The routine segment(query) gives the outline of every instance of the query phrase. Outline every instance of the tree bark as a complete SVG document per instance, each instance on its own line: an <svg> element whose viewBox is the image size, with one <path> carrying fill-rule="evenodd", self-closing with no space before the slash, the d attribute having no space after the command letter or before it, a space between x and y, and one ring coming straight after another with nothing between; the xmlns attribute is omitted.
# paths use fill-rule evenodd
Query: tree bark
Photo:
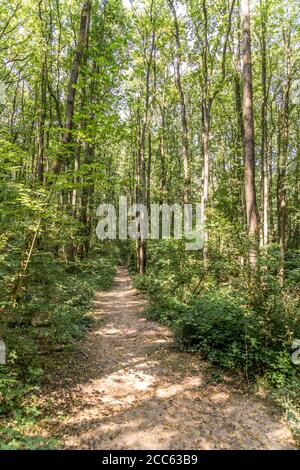
<svg viewBox="0 0 300 470"><path fill-rule="evenodd" d="M91 0L85 0L82 6L79 32L76 50L72 66L68 88L66 104L65 127L65 132L63 138L63 150L57 158L53 170L55 174L59 174L64 162L68 161L68 154L69 156L68 147L72 140L73 121L75 104L76 91L76 83L77 85L83 55L86 44L88 34L91 3Z"/></svg>
<svg viewBox="0 0 300 470"><path fill-rule="evenodd" d="M39 124L39 128L38 151L38 163L37 172L38 178L42 184L44 180L44 176L45 142L45 132L46 110L46 68L45 63L43 63L41 73L40 96L40 101Z"/></svg>
<svg viewBox="0 0 300 470"><path fill-rule="evenodd" d="M279 147L278 170L278 200L279 218L278 222L279 242L279 280L282 286L284 284L285 276L285 256L286 234L286 171L288 152L289 128L290 100L291 69L290 58L290 29L288 32L284 32L284 38L286 54L286 73L285 82L283 86L283 113L281 126L278 130L282 129L282 134Z"/></svg>
<svg viewBox="0 0 300 470"><path fill-rule="evenodd" d="M210 138L211 116L211 111L214 100L222 88L226 74L226 57L228 41L231 30L232 16L235 0L232 1L229 7L226 33L222 51L221 78L213 93L211 82L213 71L209 69L209 62L211 57L209 49L209 35L208 12L206 0L202 0L203 24L204 32L202 58L203 77L202 90L203 95L202 102L202 119L203 129L202 133L203 151L203 164L202 181L203 179L201 204L202 208L202 217L204 229L203 259L205 263L208 261L208 246L209 234L207 226L207 208L209 200L210 174L210 167L209 148Z"/></svg>
<svg viewBox="0 0 300 470"><path fill-rule="evenodd" d="M146 71L144 107L141 128L141 135L139 144L138 155L137 189L137 204L146 204L147 185L146 178L146 163L145 159L146 151L146 133L148 128L149 118L150 94L150 80L154 49L155 41L155 32L153 28L151 35L151 41L150 45L149 58L145 57L145 61L147 65ZM146 241L139 235L137 242L137 269L140 274L144 274L146 270ZM152 9L151 11L151 20L152 18Z"/></svg>
<svg viewBox="0 0 300 470"><path fill-rule="evenodd" d="M179 94L181 114L182 134L182 156L184 175L184 185L183 200L184 204L188 204L190 199L190 187L191 179L190 175L189 154L188 127L187 111L186 106L186 102L181 79L181 46L179 29L178 20L177 16L176 9L172 0L169 0L169 4L171 11L173 15L174 23L176 46L175 63L176 85Z"/></svg>
<svg viewBox="0 0 300 470"><path fill-rule="evenodd" d="M209 145L210 123L210 103L205 99L202 107L203 111L203 181L202 204L202 214L204 230L203 260L207 263L208 257L208 240L207 217L207 206L209 198Z"/></svg>
<svg viewBox="0 0 300 470"><path fill-rule="evenodd" d="M259 231L259 223L256 199L255 178L255 161L254 138L253 104L252 83L251 45L250 20L249 0L241 0L242 27L243 41L243 111L244 133L245 176L245 185L246 207L248 232L250 244L249 253L249 260L250 266L255 267L257 259L257 239Z"/></svg>
<svg viewBox="0 0 300 470"><path fill-rule="evenodd" d="M262 182L261 187L261 195L262 193L261 201L263 220L262 234L261 241L263 246L267 246L269 239L269 173L268 150L268 125L267 114L268 110L267 105L267 68L266 45L266 10L265 12L266 5L261 5L261 73L262 95L261 120L261 172L262 174L261 178Z"/></svg>

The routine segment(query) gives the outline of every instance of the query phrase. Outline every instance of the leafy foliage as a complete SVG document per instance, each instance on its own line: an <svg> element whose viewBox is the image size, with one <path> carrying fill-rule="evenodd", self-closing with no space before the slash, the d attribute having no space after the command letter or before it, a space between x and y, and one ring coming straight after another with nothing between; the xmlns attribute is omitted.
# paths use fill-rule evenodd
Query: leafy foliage
<svg viewBox="0 0 300 470"><path fill-rule="evenodd" d="M148 246L151 256L147 274L143 276L137 275L134 284L148 295L150 302L148 313L150 317L172 327L179 341L188 349L200 351L212 362L232 370L242 370L249 380L260 380L263 376L266 383L281 390L293 383L295 387L300 377L300 371L291 361L291 346L294 338L300 337L300 315L298 286L291 281L283 289L277 280L276 271L272 272L273 265L272 250L269 254L269 265L266 265L266 259L261 259L262 265L258 281L249 288L249 276L247 270L239 272L239 276L230 277L230 272L234 274L237 270L236 262L228 256L223 266L221 259L210 261L210 266L204 266L202 260L193 254L183 254L181 242L162 242L158 245Z"/></svg>
<svg viewBox="0 0 300 470"><path fill-rule="evenodd" d="M1 322L1 337L5 340L7 351L7 365L0 365L0 414L6 417L4 422L8 421L7 428L1 431L2 449L19 449L46 448L52 443L45 439L23 434L23 420L28 421L26 416L31 408L30 398L43 381L44 367L49 358L49 354L58 354L61 349L69 348L79 339L83 337L87 330L92 324L92 318L88 315L92 308L91 301L96 290L109 288L115 273L116 254L112 251L110 256L104 256L99 250L95 249L92 254L92 258L80 263L67 264L48 256L40 257L36 261L39 265L39 270L34 262L31 267L32 276L27 286L26 293L18 307L10 317L8 322ZM11 419L15 416L16 423L12 425ZM34 417L38 418L38 411Z"/></svg>

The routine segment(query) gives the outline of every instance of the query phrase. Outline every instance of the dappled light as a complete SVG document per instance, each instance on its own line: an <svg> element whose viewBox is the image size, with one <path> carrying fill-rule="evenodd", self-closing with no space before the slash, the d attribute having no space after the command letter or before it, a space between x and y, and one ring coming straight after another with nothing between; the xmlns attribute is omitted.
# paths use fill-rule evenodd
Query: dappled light
<svg viewBox="0 0 300 470"><path fill-rule="evenodd" d="M0 450L204 450L297 449L300 443L300 39L299 0L1 0L0 5ZM169 465L197 463L198 454L169 453ZM105 459L98 464L127 464L129 460ZM208 458L226 453L200 453ZM83 453L95 457L104 453Z"/></svg>
<svg viewBox="0 0 300 470"><path fill-rule="evenodd" d="M70 369L70 386L64 387L64 370L61 382L55 383L47 398L55 408L67 410L63 422L55 424L55 433L63 437L66 448L111 449L252 449L293 448L293 440L289 430L277 412L273 413L264 402L253 398L234 381L210 384L210 373L208 365L196 355L191 355L174 348L174 338L170 331L157 323L146 320L143 315L146 300L132 288L131 279L126 268L119 268L112 291L98 293L95 302L96 309L93 314L99 324L81 345L82 359L75 369Z"/></svg>

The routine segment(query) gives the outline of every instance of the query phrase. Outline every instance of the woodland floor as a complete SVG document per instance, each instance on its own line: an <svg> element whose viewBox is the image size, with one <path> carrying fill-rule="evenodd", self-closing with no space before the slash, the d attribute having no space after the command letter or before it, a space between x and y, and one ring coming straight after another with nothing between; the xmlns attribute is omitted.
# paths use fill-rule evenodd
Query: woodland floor
<svg viewBox="0 0 300 470"><path fill-rule="evenodd" d="M67 361L62 357L47 388L45 403L51 417L47 423L48 432L60 438L61 448L72 449L220 449L295 449L296 445L286 423L277 409L264 400L249 393L241 380L224 376L221 382L214 383L211 366L197 355L181 351L177 346L170 331L157 323L144 319L143 312L146 301L132 286L130 276L125 268L119 267L112 290L96 294L94 315L96 320L94 328Z"/></svg>

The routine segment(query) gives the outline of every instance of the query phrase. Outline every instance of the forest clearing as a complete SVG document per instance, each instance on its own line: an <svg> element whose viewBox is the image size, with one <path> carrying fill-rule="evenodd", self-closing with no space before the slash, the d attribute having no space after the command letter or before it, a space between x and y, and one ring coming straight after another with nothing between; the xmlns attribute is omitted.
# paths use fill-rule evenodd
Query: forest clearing
<svg viewBox="0 0 300 470"><path fill-rule="evenodd" d="M297 450L300 440L300 3L296 0L2 0L0 12L0 450L150 450L179 452L183 450Z"/></svg>

